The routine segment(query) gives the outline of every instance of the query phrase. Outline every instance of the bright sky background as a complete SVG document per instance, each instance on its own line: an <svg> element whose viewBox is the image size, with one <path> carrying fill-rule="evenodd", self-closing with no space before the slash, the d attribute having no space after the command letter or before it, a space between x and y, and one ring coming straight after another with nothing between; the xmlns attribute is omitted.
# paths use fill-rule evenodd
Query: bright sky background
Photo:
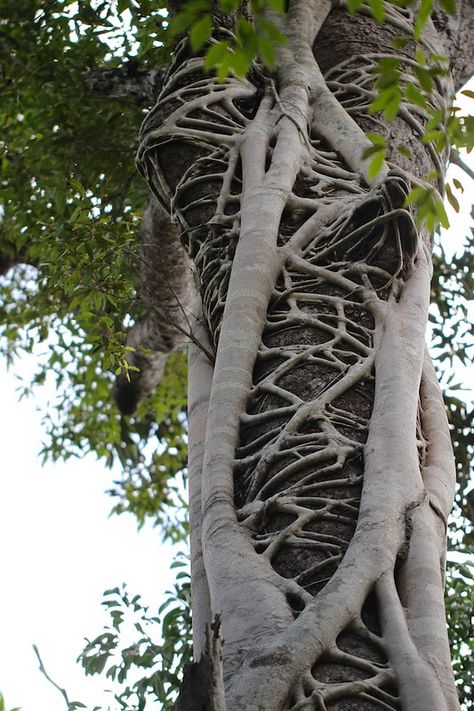
<svg viewBox="0 0 474 711"><path fill-rule="evenodd" d="M42 467L38 458L42 436L41 415L33 399L17 402L17 382L12 374L0 369L0 434L2 471L0 481L0 540L2 544L0 599L0 690L4 695L7 707L20 706L25 711L66 711L64 697L40 673L31 644L37 644L47 671L54 680L68 692L70 700L80 700L92 709L96 703L106 708L111 696L101 693L108 683L100 677L85 677L75 660L82 649L84 636L96 637L107 617L100 604L104 590L126 581L130 592L142 594L145 602L157 609L164 591L171 587L174 577L169 568L174 553L169 546L162 547L157 529L146 527L137 534L135 519L127 514L108 518L113 501L104 493L115 477L92 457ZM21 372L33 371L34 359L24 359Z"/></svg>
<svg viewBox="0 0 474 711"><path fill-rule="evenodd" d="M83 701L90 710L97 704L107 709L111 696L103 693L108 684L100 677L85 677L75 660L82 649L84 636L95 637L108 619L100 606L103 590L127 582L130 593L140 593L153 610L158 608L165 590L171 587L175 576L168 570L174 554L169 546L163 547L157 530L147 527L137 533L135 519L129 515L108 517L113 502L105 493L115 475L90 457L42 467L38 458L42 437L40 406L44 408L49 393L43 389L40 402L32 398L18 402L16 390L18 383L13 373L0 368L0 436L2 469L0 475L0 539L2 546L0 596L0 691L5 697L7 709L19 705L23 711L66 711L64 698L40 673L32 645L37 643L47 671L56 682L67 690L70 700ZM465 235L472 198L472 181L456 169L455 174L465 186L464 196L457 194L463 208L459 216L448 210L453 229L444 237L448 256L459 247ZM35 359L29 356L16 371L26 375L35 371ZM472 392L465 392L463 397L472 398ZM472 372L469 387L473 385Z"/></svg>

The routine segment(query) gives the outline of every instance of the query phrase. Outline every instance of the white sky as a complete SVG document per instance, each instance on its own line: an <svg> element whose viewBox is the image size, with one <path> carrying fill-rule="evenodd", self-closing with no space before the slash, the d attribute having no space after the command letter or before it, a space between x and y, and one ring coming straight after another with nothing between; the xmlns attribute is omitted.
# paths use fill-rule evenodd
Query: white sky
<svg viewBox="0 0 474 711"><path fill-rule="evenodd" d="M145 602L157 608L164 591L171 587L174 577L169 568L173 554L169 546L163 547L157 530L147 526L137 535L135 519L129 514L108 518L113 501L105 493L114 475L91 457L41 467L38 457L42 435L40 416L32 399L17 402L15 377L0 370L0 433L2 472L0 479L0 540L2 544L0 598L0 690L4 695L7 707L20 706L25 711L66 711L65 700L39 671L32 644L37 644L47 671L54 680L68 692L70 700L80 700L91 708L96 704L106 705L111 696L100 693L107 683L100 677L86 677L75 660L82 648L84 636L96 637L107 617L100 604L104 590L127 581L130 592L142 594Z"/></svg>

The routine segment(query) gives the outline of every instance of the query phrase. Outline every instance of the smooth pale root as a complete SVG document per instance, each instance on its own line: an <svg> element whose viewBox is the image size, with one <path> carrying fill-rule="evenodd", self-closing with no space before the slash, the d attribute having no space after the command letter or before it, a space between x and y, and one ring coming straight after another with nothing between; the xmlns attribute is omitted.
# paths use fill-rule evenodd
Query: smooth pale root
<svg viewBox="0 0 474 711"><path fill-rule="evenodd" d="M459 702L455 688L446 627L443 588L443 577L440 567L440 555L445 539L444 526L432 509L426 499L421 507L414 511L412 518L412 532L408 557L400 574L399 591L401 601L406 610L407 628L421 660L426 662L444 698L444 703L439 700L439 708L455 711L459 708ZM402 654L402 644L397 639L397 648ZM417 687L417 682L414 678L412 686Z"/></svg>
<svg viewBox="0 0 474 711"><path fill-rule="evenodd" d="M425 251L420 249L416 272L407 281L398 304L390 302L380 345L376 353L376 394L366 450L366 462L363 499L372 503L376 498L375 489L379 489L379 500L390 491L388 504L400 516L410 517L410 526L418 514L418 510L426 499L426 493L420 476L416 443L416 419L418 408L418 398L424 354L424 326L427 317L430 269ZM442 710L449 708L442 692L436 670L423 659L409 635L407 624L394 596L394 582L381 580L377 588L380 597L382 622L389 646L389 657L400 680L401 697L406 707L422 711L434 708ZM438 621L444 628L443 634L445 646L448 642L443 613L440 618L437 605ZM411 552L411 531L404 531ZM391 482L385 474L393 469L394 478ZM365 515L361 506L360 519ZM395 518L392 528L398 523Z"/></svg>
<svg viewBox="0 0 474 711"><path fill-rule="evenodd" d="M423 427L429 443L426 461L422 474L424 484L429 494L431 500L444 518L444 527L447 528L447 521L454 499L454 489L456 477L455 462L451 446L451 440L445 410L445 406L434 368L427 350L425 350L421 387L421 416Z"/></svg>
<svg viewBox="0 0 474 711"><path fill-rule="evenodd" d="M276 243L279 222L285 203L285 193L272 191L271 207L261 222L257 214L261 196L244 194L241 207L241 219L242 229L233 264L216 361L210 401L203 480L203 543L207 574L209 578L214 613L224 610L223 629L227 660L231 657L235 646L236 664L244 646L250 646L256 637L283 629L291 622L291 615L282 593L273 582L275 575L270 565L262 565L247 534L237 523L233 499L232 467L238 435L239 419L252 383L252 371L266 316L267 306L280 268L281 260ZM256 600L250 613L248 609L239 585L242 574L246 580L246 599ZM246 164L243 159L244 181Z"/></svg>
<svg viewBox="0 0 474 711"><path fill-rule="evenodd" d="M188 458L191 566L192 588L193 650L195 658L199 659L205 648L206 640L206 627L212 620L210 597L202 550L201 511L201 487L207 417L213 371L213 367L203 351L197 344L202 342L209 349L207 335L200 322L200 300L196 299L192 313L196 315L190 326L197 341L189 345L188 414L188 433L189 439Z"/></svg>
<svg viewBox="0 0 474 711"><path fill-rule="evenodd" d="M272 100L268 95L262 102L255 118L241 138L240 150L243 173L240 237L234 258L216 360L209 410L203 478L203 546L214 611L226 610L223 620L226 660L232 657L234 647L251 646L251 640L286 627L293 618L281 590L274 582L275 574L271 566L258 558L246 533L237 525L233 503L232 465L238 437L239 418L252 383L252 371L266 318L267 306L286 254L276 246L280 219L305 154L305 133L310 117L308 86L315 59L302 63L301 50L298 62L283 49L286 61L282 69L280 102L291 106L296 120L272 109ZM298 3L289 15L289 43L298 43L300 49L313 40L318 28L312 12L319 4L310 2L304 12L306 24L302 25L297 10L304 7ZM236 593L243 577L247 581L249 597L259 602L242 611L242 598ZM270 166L265 170L268 143L272 132L277 136ZM307 28L307 37L301 39L294 24ZM225 529L229 537L224 544L221 533Z"/></svg>
<svg viewBox="0 0 474 711"><path fill-rule="evenodd" d="M449 711L459 709L459 704L453 681L453 674L446 628L443 588L444 577L447 518L451 508L454 494L455 468L444 404L430 356L425 348L420 394L422 426L428 441L425 465L422 470L423 482L427 495L421 506L414 511L411 521L412 531L407 559L401 570L399 585L401 601L407 611L407 624L410 635L420 654L436 672Z"/></svg>
<svg viewBox="0 0 474 711"><path fill-rule="evenodd" d="M369 176L369 168L372 158L363 158L364 151L374 146L353 119L349 116L326 86L321 75L324 86L314 98L313 111L312 129L316 135L320 135L332 145L337 143L339 151L349 166L363 177L367 184L376 185L382 183L388 172L388 167L384 163L379 173L371 178Z"/></svg>
<svg viewBox="0 0 474 711"><path fill-rule="evenodd" d="M250 647L261 637L270 635L287 627L293 618L283 593L277 585L275 573L269 563L258 558L248 535L237 523L233 499L233 460L238 437L239 423L252 382L252 371L265 322L268 304L284 258L276 243L281 216L299 169L303 147L302 132L293 121L272 110L272 99L268 96L262 101L254 120L242 136L240 148L244 188L241 200L241 227L239 240L233 262L217 355L210 401L203 475L203 547L214 613L224 610L223 631L225 642L225 663L231 667L238 663L244 647ZM308 95L304 88L290 86L288 90L293 105L299 108L298 115L309 117ZM277 131L277 139L270 167L265 171L267 148L272 131ZM242 597L239 582L246 579L246 600ZM247 598L255 601L250 610L246 603Z"/></svg>
<svg viewBox="0 0 474 711"><path fill-rule="evenodd" d="M377 185L382 183L388 172L388 166L384 163L376 176L369 178L369 166L372 158L362 158L364 151L373 145L352 117L348 114L329 90L312 51L314 39L331 9L332 3L326 0L295 4L291 9L288 21L284 28L289 40L288 47L280 48L280 59L282 66L291 66L293 71L289 72L282 71L281 85L285 87L285 81L294 85L298 80L298 70L301 84L306 87L310 98L311 120L311 134L324 137L342 155L348 166L363 177L367 185ZM295 72L293 65L295 60L298 67Z"/></svg>

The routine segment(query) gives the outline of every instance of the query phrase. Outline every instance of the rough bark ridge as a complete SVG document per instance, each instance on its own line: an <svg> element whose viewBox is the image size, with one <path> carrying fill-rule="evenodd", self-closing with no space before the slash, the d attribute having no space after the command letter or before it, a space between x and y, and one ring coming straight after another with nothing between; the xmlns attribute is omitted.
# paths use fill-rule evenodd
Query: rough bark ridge
<svg viewBox="0 0 474 711"><path fill-rule="evenodd" d="M140 296L147 309L145 316L133 326L127 338L127 346L130 350L126 354L129 370L117 378L114 392L117 405L123 414L129 415L134 412L139 402L148 396L157 386L161 380L169 353L178 349L188 342L191 329L189 321L189 310L193 294L191 268L187 257L178 240L176 227L170 221L168 214L155 198L151 196L144 211L141 226L140 279Z"/></svg>
<svg viewBox="0 0 474 711"><path fill-rule="evenodd" d="M416 84L413 43L394 51L392 38L411 33L412 15L387 3L385 25L378 25L365 11L351 18L340 1L294 0L284 17L271 16L288 36L273 74L256 66L247 80L229 78L222 84L204 73L201 58L190 56L186 43L181 43L157 103L143 124L138 162L157 198L170 208L198 277L203 319L215 357L214 370L198 350L191 358L190 398L192 527L197 655L202 651L205 624L213 614L222 615L225 697L228 711L365 711L371 709L438 710L459 708L451 674L442 595L446 519L452 503L454 470L443 404L424 343L429 293L431 236L417 229L403 202L408 190L434 169L443 174L445 158L420 141L426 117L419 108L406 104L390 127L366 111L374 93L372 67L382 57L402 55L405 79ZM389 137L393 152L376 180L370 182L362 152L370 143L363 132L369 128ZM452 82L438 80L431 99L436 108L445 109L451 101ZM443 49L431 23L422 41L426 53ZM412 150L409 160L395 150L402 142Z"/></svg>

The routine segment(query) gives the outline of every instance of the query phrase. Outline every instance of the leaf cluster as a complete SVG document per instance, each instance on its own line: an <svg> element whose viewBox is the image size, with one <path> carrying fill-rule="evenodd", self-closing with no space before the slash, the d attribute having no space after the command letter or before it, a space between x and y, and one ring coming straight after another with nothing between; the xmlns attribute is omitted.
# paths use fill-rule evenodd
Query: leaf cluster
<svg viewBox="0 0 474 711"><path fill-rule="evenodd" d="M431 329L432 349L438 373L443 385L457 468L458 490L456 494L456 503L466 522L474 523L474 491L470 489L472 478L472 463L474 459L474 408L467 402L468 398L462 397L463 384L456 379L455 372L459 365L471 369L474 361L474 347L469 319L469 312L474 299L474 235L472 234L465 239L463 249L448 259L445 251L441 245L436 246L433 256L434 270L431 287L432 304L429 317ZM474 552L474 539L467 529L467 524L460 524L464 531L463 539L466 552ZM457 545L461 546L461 541L457 540Z"/></svg>
<svg viewBox="0 0 474 711"><path fill-rule="evenodd" d="M119 497L115 510L133 510L141 524L147 515L164 524L164 533L174 538L182 536L182 522L176 523L169 512L170 503L176 499L175 486L169 483L185 463L185 363L178 359L165 378L161 391L129 421L121 417L112 400L113 373L124 363L126 327L143 313L137 296L139 220L148 193L134 166L138 129L144 110L126 99L111 99L91 92L86 81L90 71L125 63L133 80L134 62L145 68L150 60L155 68L164 57L158 46L163 17L152 2L50 2L46 4L23 0L13 3L0 0L0 17L8 16L8 23L0 22L0 53L2 102L1 187L2 191L0 264L22 263L0 281L0 348L10 364L21 352L44 352L31 383L22 385L22 396L46 382L55 384L57 397L45 416L46 441L41 455L54 460L93 452L110 467L117 461L125 472L112 491Z"/></svg>
<svg viewBox="0 0 474 711"><path fill-rule="evenodd" d="M191 48L195 53L204 52L204 65L207 71L214 71L221 82L231 74L242 77L246 76L254 61L259 61L270 68L274 65L278 46L285 43L286 39L275 22L267 17L265 10L271 8L276 14L285 12L285 4L283 0L269 0L268 5L262 0L250 0L251 18L241 13L237 14L242 5L241 0L218 0L217 6L222 14L231 15L236 14L233 24L233 32L227 32L223 38L216 22L214 6L209 0L188 0L181 11L171 18L170 25L171 34L176 37L188 31Z"/></svg>
<svg viewBox="0 0 474 711"><path fill-rule="evenodd" d="M163 711L172 711L179 686L183 667L191 658L191 638L190 578L186 555L178 555L172 567L178 571L174 588L166 593L165 599L158 609L157 614L151 614L148 607L142 603L140 595L130 596L125 585L105 591L103 605L107 610L110 620L99 635L87 643L78 660L88 675L104 674L115 686L114 698L120 707L129 711L142 711L148 702L159 702Z"/></svg>

